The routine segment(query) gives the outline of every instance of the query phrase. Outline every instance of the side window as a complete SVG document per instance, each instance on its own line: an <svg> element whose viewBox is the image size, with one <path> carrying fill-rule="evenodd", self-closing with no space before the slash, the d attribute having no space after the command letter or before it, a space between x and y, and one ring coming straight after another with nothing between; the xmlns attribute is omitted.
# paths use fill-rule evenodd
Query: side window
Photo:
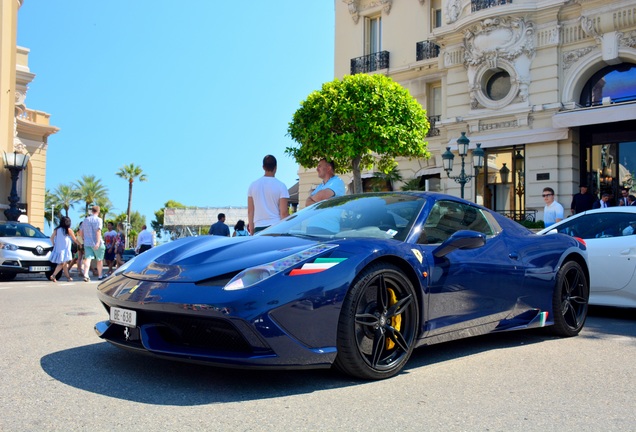
<svg viewBox="0 0 636 432"><path fill-rule="evenodd" d="M607 238L634 234L634 227L636 227L636 223L630 225L630 222L636 222L634 215L627 213L611 213L601 214L597 213L580 217L569 223L564 224L559 228L558 232L586 239L603 238Z"/></svg>
<svg viewBox="0 0 636 432"><path fill-rule="evenodd" d="M431 210L423 228L423 233L420 237L419 243L435 244L443 242L456 232L462 230L473 230L488 235L492 235L493 231L480 209L472 206L450 201L438 201Z"/></svg>

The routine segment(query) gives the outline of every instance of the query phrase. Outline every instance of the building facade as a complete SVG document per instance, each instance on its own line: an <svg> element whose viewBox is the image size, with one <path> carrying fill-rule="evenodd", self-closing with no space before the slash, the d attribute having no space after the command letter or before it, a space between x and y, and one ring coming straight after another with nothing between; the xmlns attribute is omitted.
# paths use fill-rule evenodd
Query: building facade
<svg viewBox="0 0 636 432"><path fill-rule="evenodd" d="M427 160L399 160L399 169L404 181L415 181L424 189L460 195L461 185L444 172L442 156L448 147L455 153L455 164L450 176L457 176L461 165L456 142L463 131L470 140L471 150L479 142L485 153L485 166L475 173L470 150L465 161L469 180L464 186L466 198L518 219L541 219L544 205L541 195L544 187L552 187L568 215L572 197L581 183L587 183L593 193L610 192L620 197L620 188L632 188L632 176L636 171L636 64L636 6L633 1L547 0L335 0L335 77L356 73L380 73L388 75L408 89L427 111L431 125L427 142L433 157ZM313 170L300 169L301 203L318 181Z"/></svg>
<svg viewBox="0 0 636 432"><path fill-rule="evenodd" d="M28 222L39 228L44 229L45 199L46 156L49 136L57 132L58 128L50 125L50 114L27 108L26 97L28 86L35 76L30 71L28 65L29 49L17 47L17 31L18 11L22 4L22 0L0 0L0 152L11 154L15 152L29 155L29 161L25 169L20 172L16 186L17 192L20 198L18 206L22 212L19 220ZM11 174L3 165L0 174L0 220L6 219L3 211L9 207L8 197L12 187Z"/></svg>

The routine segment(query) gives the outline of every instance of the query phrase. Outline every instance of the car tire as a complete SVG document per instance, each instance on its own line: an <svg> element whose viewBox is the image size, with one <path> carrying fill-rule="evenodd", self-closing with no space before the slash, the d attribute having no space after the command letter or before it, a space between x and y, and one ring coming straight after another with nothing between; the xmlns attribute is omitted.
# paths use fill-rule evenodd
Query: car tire
<svg viewBox="0 0 636 432"><path fill-rule="evenodd" d="M553 297L554 324L551 329L554 334L563 337L577 336L583 327L587 316L589 296L589 284L585 274L581 266L576 261L569 261L562 265L557 274Z"/></svg>
<svg viewBox="0 0 636 432"><path fill-rule="evenodd" d="M0 272L0 281L11 281L15 279L17 274L15 273Z"/></svg>
<svg viewBox="0 0 636 432"><path fill-rule="evenodd" d="M354 281L344 300L339 320L337 334L337 356L334 363L335 367L346 374L360 378L376 380L392 377L401 371L411 355L417 336L419 325L419 310L416 292L411 282L398 267L390 264L375 264L362 271Z"/></svg>

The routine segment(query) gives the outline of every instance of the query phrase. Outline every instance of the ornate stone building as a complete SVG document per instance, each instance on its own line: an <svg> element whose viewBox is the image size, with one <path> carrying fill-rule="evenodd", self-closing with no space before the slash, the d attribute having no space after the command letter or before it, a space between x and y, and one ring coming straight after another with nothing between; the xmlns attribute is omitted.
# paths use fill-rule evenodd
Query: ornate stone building
<svg viewBox="0 0 636 432"><path fill-rule="evenodd" d="M479 142L486 155L486 165L465 186L466 198L516 218L533 217L542 218L543 202L541 195L543 187L552 187L569 215L570 202L580 183L589 183L593 193L608 191L618 195L621 187L632 187L632 173L636 172L636 63L636 4L632 1L550 0L335 0L335 77L356 73L380 73L388 75L408 89L427 110L431 124L428 143L433 156L428 160L401 161L399 169L405 180L417 179L423 188L459 195L460 186L444 172L442 155L448 146L457 154L456 140L465 132L472 150ZM301 203L318 180L313 172L300 169ZM468 175L474 175L470 150L466 160ZM458 176L460 158L456 156L452 176Z"/></svg>
<svg viewBox="0 0 636 432"><path fill-rule="evenodd" d="M16 45L18 10L22 4L22 0L0 0L0 152L12 153L16 152L29 155L29 162L25 169L20 172L17 184L17 192L20 198L18 206L22 211L21 221L26 221L42 229L44 228L46 157L48 136L57 132L59 128L49 125L49 114L27 108L25 102L28 86L35 76L30 71L28 65L29 50ZM3 210L9 207L7 198L11 190L11 175L2 163L0 173L0 220L5 220Z"/></svg>

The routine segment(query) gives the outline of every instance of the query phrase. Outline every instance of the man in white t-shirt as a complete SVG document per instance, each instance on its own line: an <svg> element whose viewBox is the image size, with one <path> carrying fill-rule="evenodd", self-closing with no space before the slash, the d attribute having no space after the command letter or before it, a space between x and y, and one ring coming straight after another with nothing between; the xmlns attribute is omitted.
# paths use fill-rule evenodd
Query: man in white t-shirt
<svg viewBox="0 0 636 432"><path fill-rule="evenodd" d="M289 215L288 205L289 195L288 190L284 183L275 178L277 167L277 161L275 157L271 155L266 155L263 160L263 164L264 176L252 182L248 189L248 228L251 235L279 222L281 220Z"/></svg>
<svg viewBox="0 0 636 432"><path fill-rule="evenodd" d="M542 196L544 200L545 204L544 211L544 216L543 216L545 227L547 227L564 219L564 209L562 205L556 201L554 197L555 193L553 189L549 187L543 189Z"/></svg>

